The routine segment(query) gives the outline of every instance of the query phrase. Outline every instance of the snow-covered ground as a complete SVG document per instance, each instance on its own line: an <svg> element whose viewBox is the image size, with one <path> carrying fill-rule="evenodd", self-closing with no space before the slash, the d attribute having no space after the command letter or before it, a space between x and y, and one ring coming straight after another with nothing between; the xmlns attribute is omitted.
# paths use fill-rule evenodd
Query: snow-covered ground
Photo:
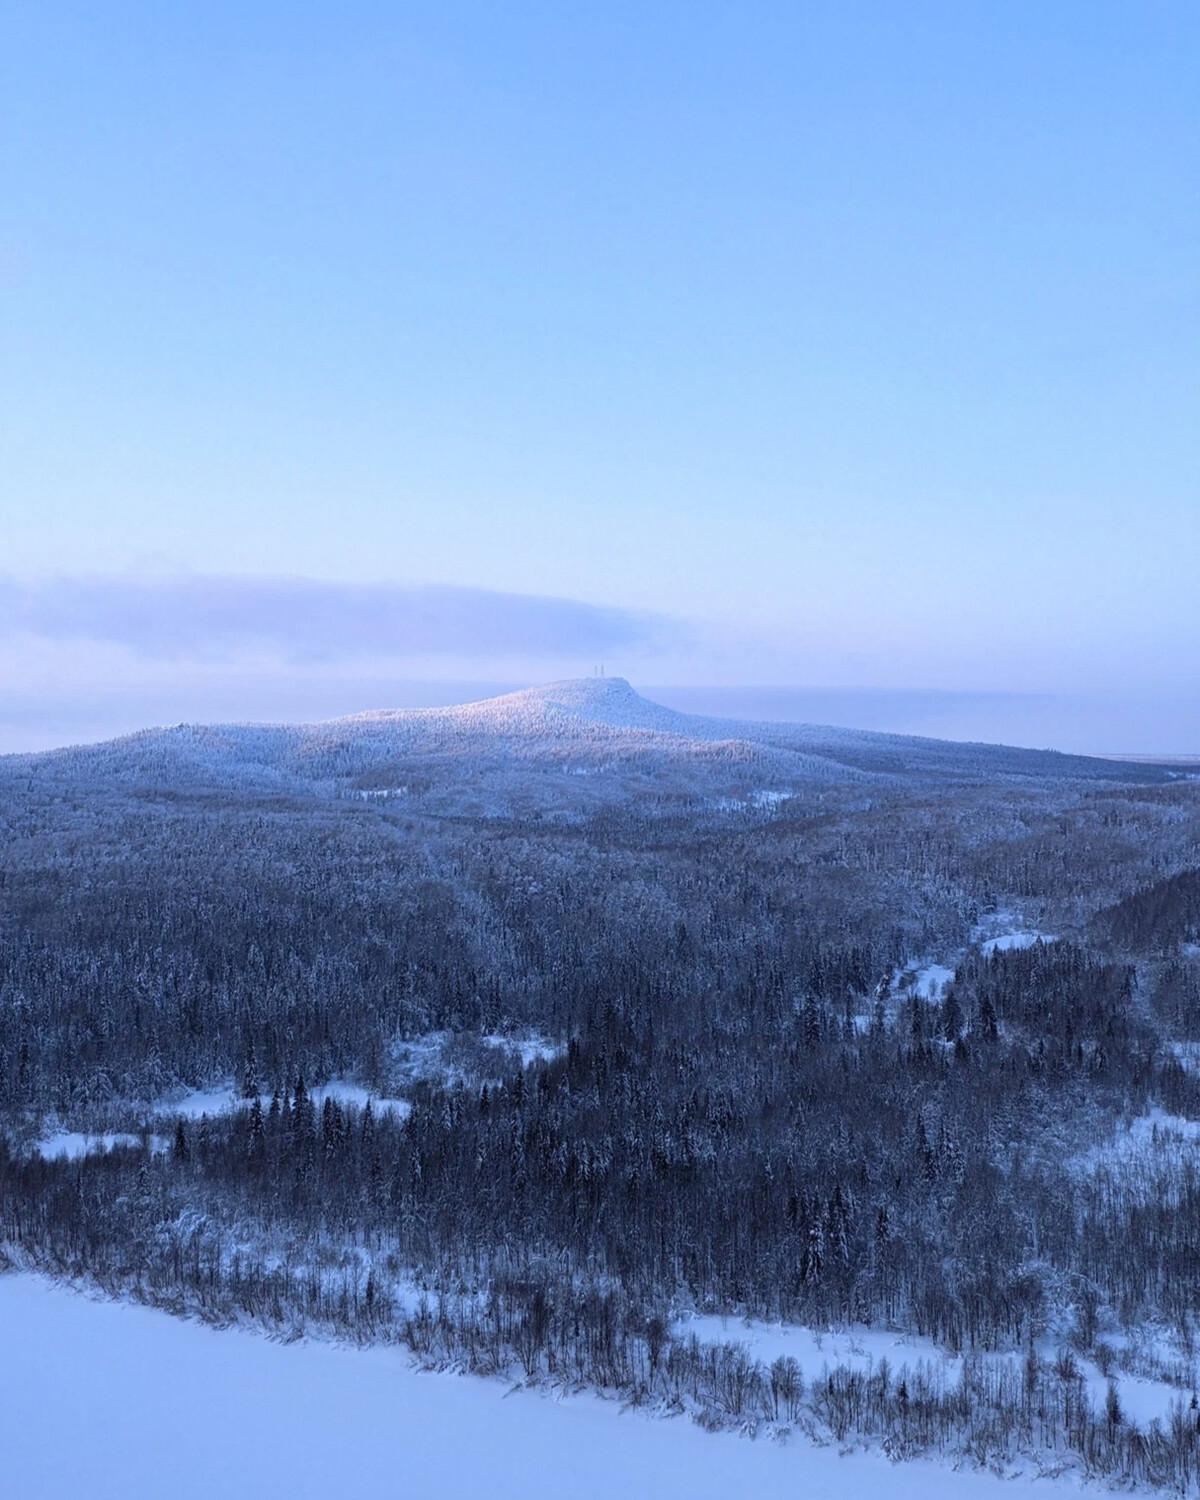
<svg viewBox="0 0 1200 1500"><path fill-rule="evenodd" d="M701 1342L743 1344L755 1360L766 1363L788 1356L795 1358L807 1378L817 1375L826 1366L833 1368L840 1365L866 1372L886 1358L894 1369L924 1361L934 1364L944 1363L957 1374L958 1365L950 1359L932 1341L878 1329L858 1328L834 1331L824 1331L794 1324L770 1323L704 1314L682 1320L671 1330L677 1339L695 1335Z"/></svg>
<svg viewBox="0 0 1200 1500"><path fill-rule="evenodd" d="M1010 909L999 909L983 915L971 930L971 943L979 945L985 956L997 951L1028 948L1039 941L1047 943L1056 941L1056 935L1042 932L1030 926L1021 914Z"/></svg>
<svg viewBox="0 0 1200 1500"><path fill-rule="evenodd" d="M699 1314L679 1322L672 1330L677 1339L694 1334L701 1342L743 1344L753 1359L766 1364L788 1355L796 1360L807 1380L820 1375L823 1370L844 1366L867 1374L886 1358L894 1374L905 1366L911 1371L921 1365L943 1372L947 1385L954 1385L961 1377L964 1358L950 1356L928 1338L874 1328L858 1327L841 1330L824 1331L801 1326ZM1125 1415L1143 1428L1155 1419L1167 1426L1173 1406L1181 1400L1186 1406L1192 1392L1166 1380L1157 1380L1114 1368L1111 1373ZM1093 1361L1076 1353L1075 1357L1092 1403L1098 1410L1103 1408L1109 1379ZM1054 1362L1062 1346L1049 1336L1038 1342L1037 1355L1046 1363ZM1018 1364L1024 1356L1019 1352L1001 1352L976 1356L984 1361L1004 1361ZM1127 1342L1118 1338L1106 1340L1116 1346Z"/></svg>
<svg viewBox="0 0 1200 1500"><path fill-rule="evenodd" d="M921 958L895 970L889 985L893 997L909 993L931 1002L941 1000L954 979L955 967L965 955L965 948L937 959ZM991 914L975 926L971 934L971 943L979 945L981 952L988 956L996 952L1032 947L1037 942L1050 943L1056 941L1055 936L1019 925L1019 918L1012 912L1005 911Z"/></svg>
<svg viewBox="0 0 1200 1500"><path fill-rule="evenodd" d="M1195 1071L1200 1068L1200 1042L1192 1040L1176 1041L1170 1043L1170 1049L1183 1068L1188 1071Z"/></svg>
<svg viewBox="0 0 1200 1500"><path fill-rule="evenodd" d="M779 1443L704 1432L687 1419L656 1420L590 1396L554 1397L476 1378L420 1373L395 1349L352 1350L315 1342L282 1345L240 1330L218 1332L135 1305L96 1301L21 1273L0 1279L0 1442L4 1494L37 1500L212 1500L247 1494L258 1500L323 1500L334 1495L420 1496L422 1500L523 1500L546 1493L588 1500L728 1500L739 1495L764 1500L844 1500L870 1494L873 1500L1025 1500L1078 1492L1075 1484L952 1470L926 1462L893 1465L880 1455L842 1455L799 1439Z"/></svg>
<svg viewBox="0 0 1200 1500"><path fill-rule="evenodd" d="M495 784L481 802L479 785L440 789L453 805L501 808L514 763L540 761L577 775L580 767L606 769L649 757L693 771L718 764L720 780L731 762L769 766L808 787L870 783L883 776L976 775L989 769L1056 779L1073 775L1120 779L1123 769L1116 763L994 745L968 744L820 725L726 719L682 713L640 696L625 680L616 678L563 681L457 706L370 712L308 725L186 724L144 730L98 746L66 749L13 761L19 775L34 766L58 776L97 775L129 782L198 781L313 792L370 802L423 797L408 780L370 785L378 777L403 776L406 761L452 755ZM615 777L611 793L621 795L621 777ZM495 765L496 750L502 751L505 764Z"/></svg>
<svg viewBox="0 0 1200 1500"><path fill-rule="evenodd" d="M192 1091L177 1098L159 1101L153 1108L154 1113L198 1120L203 1115L216 1116L244 1106L247 1102L231 1081L214 1089ZM309 1097L319 1110L327 1098L361 1108L370 1102L375 1115L384 1112L407 1113L411 1105L405 1100L378 1096L358 1085L339 1080L309 1089ZM264 1108L270 1103L270 1095L263 1095L260 1101Z"/></svg>
<svg viewBox="0 0 1200 1500"><path fill-rule="evenodd" d="M106 1152L119 1145L136 1146L141 1145L141 1136L124 1133L110 1133L92 1134L81 1132L60 1131L43 1138L36 1143L36 1153L48 1159L64 1158L75 1160L94 1153ZM162 1138L152 1137L152 1141L157 1149L162 1149L166 1143Z"/></svg>
<svg viewBox="0 0 1200 1500"><path fill-rule="evenodd" d="M501 1079L513 1066L527 1067L534 1061L550 1061L565 1051L562 1046L541 1034L531 1031L515 1035L492 1034L480 1036L435 1030L418 1037L397 1042L391 1049L392 1062L405 1081L411 1083L423 1079L452 1085L458 1082L477 1084Z"/></svg>
<svg viewBox="0 0 1200 1500"><path fill-rule="evenodd" d="M998 951L1029 948L1038 942L1048 943L1056 941L1055 935L1032 931L1015 931L1001 934L984 941L981 946L981 950L986 956Z"/></svg>
<svg viewBox="0 0 1200 1500"><path fill-rule="evenodd" d="M563 1047L539 1034L531 1033L515 1038L497 1034L486 1035L480 1039L486 1046L500 1050L502 1055L517 1055L523 1067L527 1067L535 1061L551 1061L565 1051Z"/></svg>
<svg viewBox="0 0 1200 1500"><path fill-rule="evenodd" d="M718 811L739 811L756 810L775 811L784 803L792 799L797 794L791 789L781 789L759 788L736 797L724 796L714 799L712 804Z"/></svg>
<svg viewBox="0 0 1200 1500"><path fill-rule="evenodd" d="M147 1122L153 1121L156 1128L150 1137L153 1150L168 1150L171 1137L162 1133L176 1117L195 1122L205 1116L213 1118L245 1106L247 1101L231 1080L213 1088L176 1094L137 1108ZM52 1131L33 1143L32 1149L45 1158L67 1157L73 1159L109 1150L118 1145L140 1145L141 1136L129 1133L89 1133L59 1129ZM310 1097L319 1111L327 1098L362 1109L369 1101L375 1114L392 1113L405 1116L412 1107L407 1100L378 1096L356 1084L335 1080L310 1090ZM260 1101L264 1109L270 1104L269 1096L261 1096Z"/></svg>
<svg viewBox="0 0 1200 1500"><path fill-rule="evenodd" d="M407 1084L425 1078L448 1083L485 1081L501 1077L511 1067L554 1058L564 1049L539 1033L527 1032L512 1036L495 1034L478 1037L438 1031L395 1044L392 1059ZM148 1107L149 1114L190 1119L224 1114L247 1103L232 1079L214 1088L169 1096ZM407 1115L412 1107L408 1099L377 1094L357 1084L338 1079L310 1088L309 1097L319 1111L327 1098L362 1109L369 1101L375 1114ZM264 1109L270 1104L269 1094L259 1096Z"/></svg>
<svg viewBox="0 0 1200 1500"><path fill-rule="evenodd" d="M902 989L911 989L918 997L931 1001L941 999L954 977L954 969L941 964L931 963L902 971L895 987Z"/></svg>
<svg viewBox="0 0 1200 1500"><path fill-rule="evenodd" d="M1124 1167L1143 1167L1160 1170L1185 1161L1200 1165L1200 1121L1167 1113L1157 1106L1122 1123L1107 1140L1100 1142L1067 1162L1074 1170L1091 1173L1103 1169L1118 1169Z"/></svg>

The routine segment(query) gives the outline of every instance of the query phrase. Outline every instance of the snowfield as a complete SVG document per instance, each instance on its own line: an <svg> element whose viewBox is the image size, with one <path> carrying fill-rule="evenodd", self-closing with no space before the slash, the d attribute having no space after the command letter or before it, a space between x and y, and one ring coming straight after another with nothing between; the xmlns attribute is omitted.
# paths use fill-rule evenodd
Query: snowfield
<svg viewBox="0 0 1200 1500"><path fill-rule="evenodd" d="M578 1500L735 1500L840 1500L870 1494L874 1500L1023 1500L1078 1492L1077 1485L1023 1477L1002 1481L979 1471L954 1471L925 1462L893 1465L880 1455L845 1455L795 1439L784 1444L707 1433L685 1419L656 1420L588 1395L557 1399L535 1391L509 1391L500 1382L416 1371L399 1350L351 1349L315 1342L282 1345L245 1331L217 1331L132 1304L98 1301L28 1274L0 1275L0 1438L4 1494L31 1500L214 1500L246 1494L261 1500L320 1500L347 1494L427 1500L524 1500L552 1492Z"/></svg>

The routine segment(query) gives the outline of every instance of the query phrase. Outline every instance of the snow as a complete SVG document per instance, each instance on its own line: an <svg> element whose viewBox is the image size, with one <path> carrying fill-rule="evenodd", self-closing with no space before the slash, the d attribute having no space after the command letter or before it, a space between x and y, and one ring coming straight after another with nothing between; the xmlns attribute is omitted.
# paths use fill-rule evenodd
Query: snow
<svg viewBox="0 0 1200 1500"><path fill-rule="evenodd" d="M188 1120L197 1120L206 1115L211 1117L231 1111L243 1102L231 1082L230 1083L215 1089L192 1091L176 1099L165 1099L158 1101L154 1108L156 1112L178 1116Z"/></svg>
<svg viewBox="0 0 1200 1500"><path fill-rule="evenodd" d="M535 1061L551 1061L564 1053L564 1047L537 1031L529 1030L516 1034L486 1034L478 1037L444 1031L434 1031L396 1042L391 1049L392 1061L403 1078L411 1083L421 1079L434 1080L450 1086L460 1082L472 1085L500 1080L513 1066L527 1067Z"/></svg>
<svg viewBox="0 0 1200 1500"><path fill-rule="evenodd" d="M792 1356L807 1380L839 1365L867 1374L886 1358L894 1374L905 1366L914 1371L919 1364L943 1371L947 1385L953 1385L962 1377L963 1357L950 1355L927 1337L856 1325L842 1330L819 1330L800 1325L769 1323L704 1314L681 1320L671 1331L676 1339L695 1335L702 1343L743 1345L753 1359L768 1364L781 1357ZM1169 1382L1113 1369L1112 1376L1125 1415L1142 1427L1156 1419L1167 1425L1172 1407L1182 1399L1186 1406L1192 1392ZM1094 1362L1077 1353L1075 1357L1094 1407L1103 1408L1109 1381ZM1000 1362L1019 1364L1024 1355L1017 1350L975 1354L983 1363ZM1046 1364L1054 1362L1062 1345L1047 1336L1038 1342L1037 1354Z"/></svg>
<svg viewBox="0 0 1200 1500"><path fill-rule="evenodd" d="M931 1000L939 998L945 989L954 980L954 970L939 964L931 964L918 969L914 977L913 988L920 997Z"/></svg>
<svg viewBox="0 0 1200 1500"><path fill-rule="evenodd" d="M831 1369L841 1364L866 1373L885 1357L894 1369L924 1361L934 1364L945 1363L955 1379L959 1365L930 1340L874 1328L857 1327L830 1332L794 1324L768 1323L704 1314L682 1320L672 1331L676 1339L694 1335L703 1343L731 1343L744 1345L754 1359L769 1364L779 1357L794 1357L807 1378L827 1366Z"/></svg>
<svg viewBox="0 0 1200 1500"><path fill-rule="evenodd" d="M1178 1040L1170 1043L1170 1049L1183 1068L1188 1071L1195 1071L1200 1068L1200 1042L1192 1040L1183 1041Z"/></svg>
<svg viewBox="0 0 1200 1500"><path fill-rule="evenodd" d="M1113 1379L1118 1391L1119 1403L1125 1418L1144 1428L1156 1419L1166 1427L1169 1423L1171 1407L1181 1401L1187 1407L1191 1393L1176 1386L1123 1372L1114 1371ZM1096 1366L1088 1361L1080 1359L1079 1363L1085 1377L1085 1384L1094 1407L1099 1410L1103 1409L1109 1382Z"/></svg>
<svg viewBox="0 0 1200 1500"><path fill-rule="evenodd" d="M327 1098L343 1105L351 1105L361 1109L370 1103L374 1114L388 1113L404 1116L410 1112L411 1106L407 1100L377 1095L358 1085L340 1080L333 1080L312 1090L310 1096L315 1106L321 1108Z"/></svg>
<svg viewBox="0 0 1200 1500"><path fill-rule="evenodd" d="M954 979L955 969L950 966L963 958L963 949L941 961L916 960L894 971L890 987L893 995L909 993L928 1001L940 1000ZM1048 943L1056 941L1055 935L1021 927L997 931L1018 920L1013 913L999 911L975 926L971 935L972 942L978 943L983 954L1030 948L1038 942Z"/></svg>
<svg viewBox="0 0 1200 1500"><path fill-rule="evenodd" d="M911 962L893 972L890 987L893 996L909 993L931 1002L941 1000L955 977L954 964L962 959L965 950L959 950L954 954L942 956L941 961L923 958ZM971 934L971 942L978 943L983 954L1028 948L1039 942L1050 943L1057 939L1052 935L1028 928L1010 925L1020 920L1013 912L995 912L976 925Z"/></svg>
<svg viewBox="0 0 1200 1500"><path fill-rule="evenodd" d="M940 1001L954 981L954 970L951 966L963 958L963 949L942 963L919 959L896 970L891 978L891 996L914 995L923 1001ZM1025 927L1008 932L995 933L996 919L994 915L991 921L979 924L972 933L972 942L978 942L982 954L1007 953L1014 948L1032 948L1036 942L1055 942L1052 933L1033 932ZM1003 927L1005 919L1014 921L1011 912L997 913ZM992 932L993 936L984 939L985 932Z"/></svg>
<svg viewBox="0 0 1200 1500"><path fill-rule="evenodd" d="M888 777L917 778L995 774L1056 780L1065 777L1162 780L1162 769L1071 755L814 725L723 719L678 712L641 696L622 678L566 680L456 707L375 711L313 724L184 724L141 731L100 745L3 758L11 773L93 778L157 787L218 784L309 796L331 795L371 804L406 798L423 807L488 807L499 816L519 763L536 762L578 775L580 766L672 764L692 773L711 774L713 767L762 765L807 787L833 783L869 785ZM470 774L431 793L406 780L408 761L454 756ZM604 795L619 796L629 789L620 778L605 778Z"/></svg>
<svg viewBox="0 0 1200 1500"><path fill-rule="evenodd" d="M894 1465L876 1454L842 1456L799 1439L777 1444L705 1432L686 1420L657 1420L587 1395L560 1399L472 1377L417 1372L397 1349L354 1350L316 1342L280 1344L241 1330L218 1332L144 1307L97 1301L23 1273L0 1276L0 1339L13 1356L0 1362L0 1435L5 1493L45 1500L205 1500L250 1493L258 1500L321 1500L332 1495L419 1495L424 1500L527 1500L530 1495L558 1493L577 1499L724 1500L742 1494L761 1500L838 1500L869 1493L877 1500L1030 1500L1077 1486L942 1468L926 1461Z"/></svg>
<svg viewBox="0 0 1200 1500"><path fill-rule="evenodd" d="M537 1033L532 1033L518 1038L497 1034L486 1035L480 1039L485 1045L519 1055L522 1067L527 1067L535 1061L550 1062L563 1053L564 1048Z"/></svg>
<svg viewBox="0 0 1200 1500"><path fill-rule="evenodd" d="M893 995L915 994L919 998L932 1001L941 999L947 986L953 982L955 970L941 963L919 961L897 969L893 973L890 988Z"/></svg>
<svg viewBox="0 0 1200 1500"><path fill-rule="evenodd" d="M230 1082L213 1089L192 1091L178 1098L161 1100L153 1107L156 1113L196 1120L204 1115L213 1116L227 1113L248 1103L234 1083ZM341 1104L363 1108L369 1101L375 1114L386 1113L407 1114L411 1106L407 1100L378 1096L358 1085L340 1080L332 1080L309 1090L309 1098L319 1110L328 1097ZM262 1095L260 1101L265 1109L270 1101L270 1095Z"/></svg>
<svg viewBox="0 0 1200 1500"><path fill-rule="evenodd" d="M99 1134L62 1131L35 1142L35 1154L47 1159L60 1158L79 1159L90 1154L106 1152L120 1145L140 1147L141 1139L138 1135L109 1133Z"/></svg>
<svg viewBox="0 0 1200 1500"><path fill-rule="evenodd" d="M1195 1164L1200 1136L1200 1121L1167 1113L1157 1106L1121 1125L1109 1140L1099 1143L1072 1159L1068 1164L1078 1171L1089 1172L1120 1166L1141 1166L1164 1168L1176 1161L1187 1160Z"/></svg>
<svg viewBox="0 0 1200 1500"><path fill-rule="evenodd" d="M1004 951L1029 948L1038 942L1049 943L1057 940L1054 935L1033 931L1015 931L998 935L987 940L981 946L981 950L986 956L998 951Z"/></svg>
<svg viewBox="0 0 1200 1500"><path fill-rule="evenodd" d="M166 1097L150 1105L137 1106L149 1118L155 1118L161 1130L164 1121L178 1117L194 1122L205 1116L213 1118L246 1106L248 1102L230 1080L216 1087ZM118 1145L140 1146L142 1137L127 1133L92 1133L58 1130L36 1141L32 1149L41 1157L78 1159L87 1155L107 1151ZM407 1115L412 1107L408 1100L378 1096L358 1085L341 1080L332 1080L309 1091L309 1097L319 1111L327 1098L362 1109L369 1102L375 1114ZM543 1051L547 1044L535 1040L518 1044L526 1063L535 1056L554 1055ZM168 1137L152 1135L152 1149L163 1150L169 1146ZM268 1107L271 1098L264 1095L259 1098L264 1109Z"/></svg>
<svg viewBox="0 0 1200 1500"><path fill-rule="evenodd" d="M1055 935L1039 931L1026 924L1026 920L1019 912L1006 908L989 912L976 923L971 934L971 942L979 945L983 955L990 955L995 952L1029 948L1038 942L1048 943L1056 941Z"/></svg>
<svg viewBox="0 0 1200 1500"><path fill-rule="evenodd" d="M724 796L713 799L712 806L719 811L740 811L755 810L775 811L783 804L795 797L796 793L791 789L784 790L765 788L758 788L738 797Z"/></svg>

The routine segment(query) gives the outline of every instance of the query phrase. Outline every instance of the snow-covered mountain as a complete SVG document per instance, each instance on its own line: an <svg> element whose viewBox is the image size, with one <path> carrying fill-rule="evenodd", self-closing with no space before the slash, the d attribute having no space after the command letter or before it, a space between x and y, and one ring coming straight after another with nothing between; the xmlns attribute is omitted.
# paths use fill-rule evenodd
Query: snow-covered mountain
<svg viewBox="0 0 1200 1500"><path fill-rule="evenodd" d="M289 726L239 724L153 728L98 745L6 758L1 763L10 775L36 773L159 784L201 782L288 788L398 789L454 766L460 774L511 773L521 765L570 774L674 768L695 774L749 771L767 786L782 782L850 782L901 777L1002 775L1027 777L1158 780L1166 774L1160 768L999 746L967 744L831 727L719 719L677 712L640 696L622 677L567 680L454 707L369 712L314 724Z"/></svg>

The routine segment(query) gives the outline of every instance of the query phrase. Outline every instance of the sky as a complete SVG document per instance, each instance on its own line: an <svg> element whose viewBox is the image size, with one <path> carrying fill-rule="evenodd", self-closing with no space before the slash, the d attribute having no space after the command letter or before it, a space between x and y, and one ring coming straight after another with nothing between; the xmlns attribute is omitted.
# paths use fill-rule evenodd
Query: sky
<svg viewBox="0 0 1200 1500"><path fill-rule="evenodd" d="M671 688L842 693L839 704L986 703L1002 738L1082 749L1200 753L1200 10L1190 2L802 3L362 3L0 3L0 750L188 717L305 717L607 669Z"/></svg>

